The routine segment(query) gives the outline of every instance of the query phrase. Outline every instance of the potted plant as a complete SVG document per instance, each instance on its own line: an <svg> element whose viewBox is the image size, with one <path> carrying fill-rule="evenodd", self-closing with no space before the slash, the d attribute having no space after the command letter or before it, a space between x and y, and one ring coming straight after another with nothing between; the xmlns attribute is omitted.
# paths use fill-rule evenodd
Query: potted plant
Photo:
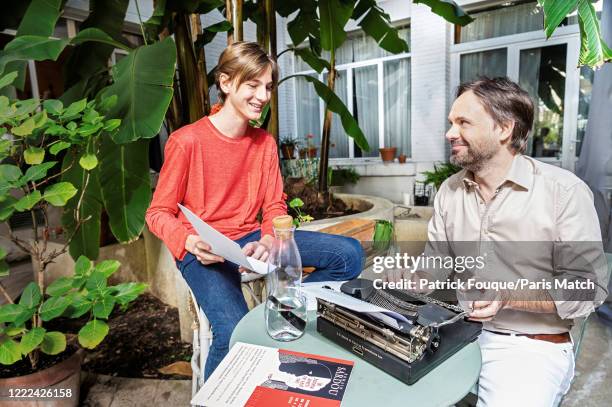
<svg viewBox="0 0 612 407"><path fill-rule="evenodd" d="M397 148L395 147L388 147L384 148L379 148L379 151L383 162L393 162L396 154Z"/></svg>
<svg viewBox="0 0 612 407"><path fill-rule="evenodd" d="M443 163L438 165L434 164L434 171L425 171L421 173L424 177L423 181L415 183L414 192L415 199L414 202L416 206L427 206L429 203L429 199L432 194L432 186L437 191L445 180L460 170L462 168L450 163Z"/></svg>
<svg viewBox="0 0 612 407"><path fill-rule="evenodd" d="M292 137L283 137L280 142L280 147L282 155L285 160L293 159L295 156L295 149L299 144L298 140Z"/></svg>
<svg viewBox="0 0 612 407"><path fill-rule="evenodd" d="M307 135L306 136L306 147L302 149L300 149L300 158L315 158L317 155L317 147L313 144L313 140L315 136L313 134L309 134Z"/></svg>
<svg viewBox="0 0 612 407"><path fill-rule="evenodd" d="M342 168L344 167L335 167L337 168L330 167L328 174L328 184L332 192L338 192L340 188L348 184L355 184L360 179L360 175L354 168L350 167Z"/></svg>
<svg viewBox="0 0 612 407"><path fill-rule="evenodd" d="M443 182L448 178L462 169L462 168L451 163L443 163L441 164L434 164L434 171L425 171L421 173L424 177L424 181L423 181L425 185L433 185L437 191Z"/></svg>
<svg viewBox="0 0 612 407"><path fill-rule="evenodd" d="M104 114L117 101L115 96L97 101L79 100L66 107L58 100L46 100L43 104L33 99L15 101L0 95L0 125L6 135L0 139L0 220L7 223L11 241L33 258L34 280L26 286L15 304L0 281L0 295L4 296L7 304L0 306L0 364L10 366L7 377L0 379L0 397L20 397L18 393L8 394L15 389L26 388L38 389L29 397L69 399L71 403L62 405L77 405L80 365L83 352L78 350L78 346L90 349L98 345L108 333L109 327L105 321L117 304L124 308L147 287L141 283L130 283L108 286L107 280L119 267L119 262L112 260L103 261L95 266L86 256L80 256L76 262L74 276L60 278L47 285L45 279L46 267L67 250L71 241L88 220L88 206L93 204L85 193L90 183L97 182L98 146L102 137L109 137L120 126L120 119L107 119ZM54 229L49 221L49 207L67 207L62 220L64 228L68 230L64 244L60 250L47 250L47 244ZM30 212L32 217L33 239L25 241L14 234L8 221L14 212ZM87 315L87 320L76 336L47 328L47 322L59 317L78 318ZM77 168L81 170L83 185L79 191L66 177ZM9 265L4 260L6 253L0 249L0 278L9 275ZM10 85L17 76L15 71L0 78L1 86ZM63 165L57 164L63 154Z"/></svg>
<svg viewBox="0 0 612 407"><path fill-rule="evenodd" d="M402 164L406 163L407 157L405 154L400 154L398 157L398 161L401 165Z"/></svg>

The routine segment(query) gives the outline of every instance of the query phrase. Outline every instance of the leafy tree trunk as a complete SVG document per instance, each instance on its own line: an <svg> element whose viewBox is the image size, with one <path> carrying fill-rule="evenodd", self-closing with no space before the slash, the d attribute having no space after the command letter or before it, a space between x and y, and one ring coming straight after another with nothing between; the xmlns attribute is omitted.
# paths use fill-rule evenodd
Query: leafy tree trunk
<svg viewBox="0 0 612 407"><path fill-rule="evenodd" d="M200 47L196 50L195 48L197 65L198 76L200 80L199 84L200 86L200 95L203 102L203 109L206 116L210 111L210 100L209 87L206 68L205 52L204 47ZM197 37L203 33L201 22L201 18L199 14L191 14L192 32L192 42L196 43Z"/></svg>
<svg viewBox="0 0 612 407"><path fill-rule="evenodd" d="M204 116L205 110L204 98L200 90L203 88L201 75L199 75L198 63L196 57L192 37L190 33L190 24L189 15L179 11L175 16L175 35L179 73L179 87L183 104L183 111L187 113L187 122L192 123Z"/></svg>
<svg viewBox="0 0 612 407"><path fill-rule="evenodd" d="M319 172L318 187L319 193L326 196L328 192L328 164L332 117L332 111L326 107L322 133L321 146L321 151ZM330 53L330 69L328 75L327 87L334 93L336 75L335 64L335 51L333 48Z"/></svg>
<svg viewBox="0 0 612 407"><path fill-rule="evenodd" d="M239 41L243 41L243 0L226 0L226 19L232 24L233 30L228 33L228 44Z"/></svg>

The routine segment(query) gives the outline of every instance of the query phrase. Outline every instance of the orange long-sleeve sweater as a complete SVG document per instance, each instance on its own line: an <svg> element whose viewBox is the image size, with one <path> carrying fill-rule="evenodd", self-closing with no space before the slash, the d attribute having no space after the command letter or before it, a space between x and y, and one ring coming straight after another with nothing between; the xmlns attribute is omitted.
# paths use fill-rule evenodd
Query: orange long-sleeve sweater
<svg viewBox="0 0 612 407"><path fill-rule="evenodd" d="M150 230L166 244L175 258L182 259L186 253L185 244L188 235L196 233L178 207L177 203L183 204L206 222L229 238L235 240L261 227L262 235L273 234L272 219L277 216L286 214L287 210L283 197L283 185L281 177L275 140L265 130L248 127L245 136L234 138L226 137L214 127L207 116L194 123L185 126L171 134L166 145L164 162L151 204L146 213L146 220ZM261 226L257 220L257 215L261 208L263 216Z"/></svg>

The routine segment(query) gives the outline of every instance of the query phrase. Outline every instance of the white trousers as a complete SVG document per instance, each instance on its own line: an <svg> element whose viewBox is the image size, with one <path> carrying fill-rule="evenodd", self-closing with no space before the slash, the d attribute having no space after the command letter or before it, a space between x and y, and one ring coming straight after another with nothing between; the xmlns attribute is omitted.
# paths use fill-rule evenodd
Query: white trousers
<svg viewBox="0 0 612 407"><path fill-rule="evenodd" d="M500 335L483 330L479 339L482 355L482 366L478 386L478 407L503 407L507 406L536 407L557 406L561 398L569 389L574 373L574 363L573 346L571 342L559 344L517 336Z"/></svg>

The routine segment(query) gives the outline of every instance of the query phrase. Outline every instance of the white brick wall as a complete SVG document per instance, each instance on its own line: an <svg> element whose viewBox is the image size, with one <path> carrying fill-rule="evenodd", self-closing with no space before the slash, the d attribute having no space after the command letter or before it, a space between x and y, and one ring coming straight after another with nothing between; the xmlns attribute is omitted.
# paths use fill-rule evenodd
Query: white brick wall
<svg viewBox="0 0 612 407"><path fill-rule="evenodd" d="M442 161L446 159L444 135L446 130L446 124L450 70L449 46L450 42L451 26L440 17L432 13L428 7L422 5L412 4L411 19L411 46L412 58L411 62L412 74L411 80L412 88L411 116L412 120L411 130L413 159L417 161Z"/></svg>

